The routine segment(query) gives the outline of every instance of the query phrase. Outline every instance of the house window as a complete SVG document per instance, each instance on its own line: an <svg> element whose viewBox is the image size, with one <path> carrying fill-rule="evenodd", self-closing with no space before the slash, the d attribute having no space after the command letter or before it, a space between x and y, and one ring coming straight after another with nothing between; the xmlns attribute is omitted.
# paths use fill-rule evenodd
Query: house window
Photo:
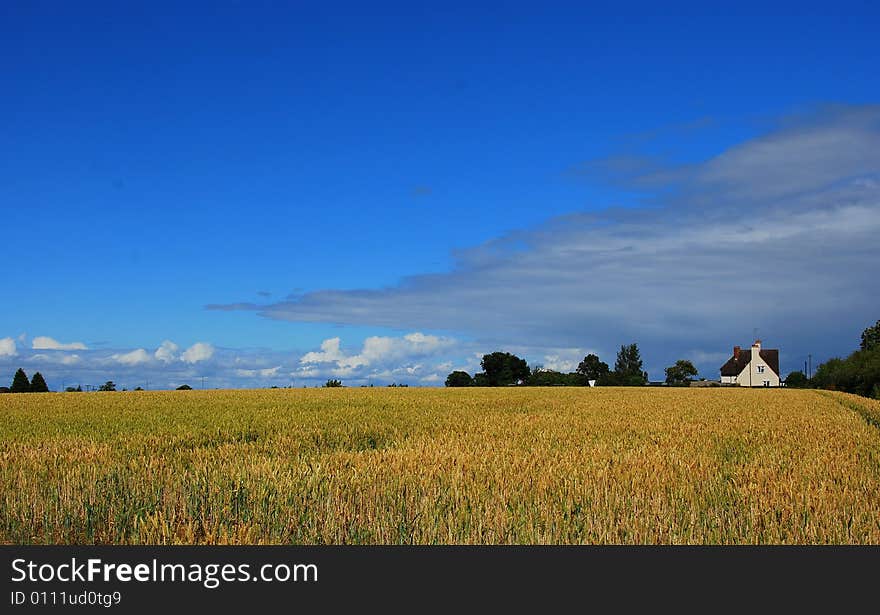
<svg viewBox="0 0 880 615"><path fill-rule="evenodd" d="M757 368L757 372L760 373L764 373L765 369L765 366L761 365L758 365Z"/></svg>

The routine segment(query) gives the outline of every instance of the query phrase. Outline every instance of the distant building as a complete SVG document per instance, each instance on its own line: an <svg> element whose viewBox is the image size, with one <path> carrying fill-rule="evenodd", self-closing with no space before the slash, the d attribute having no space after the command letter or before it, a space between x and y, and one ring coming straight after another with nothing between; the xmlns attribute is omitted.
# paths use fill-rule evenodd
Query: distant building
<svg viewBox="0 0 880 615"><path fill-rule="evenodd" d="M756 340L749 350L742 350L740 346L735 346L733 350L733 356L720 368L722 384L734 384L747 387L780 387L779 364L779 349L762 349L760 340Z"/></svg>

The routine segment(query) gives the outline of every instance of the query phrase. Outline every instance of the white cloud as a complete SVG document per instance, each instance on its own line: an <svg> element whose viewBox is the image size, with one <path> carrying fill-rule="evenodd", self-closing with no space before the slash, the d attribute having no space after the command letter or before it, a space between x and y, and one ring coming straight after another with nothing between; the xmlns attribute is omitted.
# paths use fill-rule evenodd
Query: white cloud
<svg viewBox="0 0 880 615"><path fill-rule="evenodd" d="M543 369L567 373L574 372L580 362L587 354L576 349L572 351L564 354L556 354L544 355L544 361L542 365Z"/></svg>
<svg viewBox="0 0 880 615"><path fill-rule="evenodd" d="M450 342L448 339L430 335L426 335L420 332L414 332L404 336L404 340L410 344L413 349L417 349L421 352L429 353L448 346Z"/></svg>
<svg viewBox="0 0 880 615"><path fill-rule="evenodd" d="M281 365L272 368L256 369L238 369L235 371L236 375L246 378L258 377L265 378L277 378L282 367Z"/></svg>
<svg viewBox="0 0 880 615"><path fill-rule="evenodd" d="M362 350L359 354L344 358L338 361L340 367L356 367L373 365L377 363L391 361L400 362L409 358L427 356L449 349L455 344L455 340L430 335L426 335L417 332L408 334L400 338L380 336L373 336L365 339Z"/></svg>
<svg viewBox="0 0 880 615"><path fill-rule="evenodd" d="M339 338L327 340L308 358L335 359L316 363L301 363L297 355L265 349L221 349L202 341L183 351L167 339L154 350L142 348L93 349L81 352L30 349L30 337L26 349L16 343L17 357L0 356L0 367L6 369L20 363L69 382L96 383L112 380L122 387L173 388L184 382L192 384L203 377L207 378L206 386L225 387L260 386L260 382L289 382L301 386L319 385L329 378L343 378L349 386L370 382L380 386L394 382L420 386L441 383L455 356L470 353L471 348L449 339L422 333L411 333L399 336L372 336L348 352ZM0 347L8 354L9 340L0 338Z"/></svg>
<svg viewBox="0 0 880 615"><path fill-rule="evenodd" d="M291 372L291 376L295 378L316 378L320 377L321 371L317 365L313 364L309 364L304 366L300 367L295 371Z"/></svg>
<svg viewBox="0 0 880 615"><path fill-rule="evenodd" d="M154 353L154 357L158 360L164 363L169 363L175 361L177 357L177 353L179 349L178 345L168 340L164 340Z"/></svg>
<svg viewBox="0 0 880 615"><path fill-rule="evenodd" d="M321 352L307 352L300 360L300 364L319 363L326 363L338 361L344 357L340 349L341 341L339 337L335 337L323 341L321 345Z"/></svg>
<svg viewBox="0 0 880 615"><path fill-rule="evenodd" d="M392 354L394 350L395 340L389 337L373 336L365 339L361 353L340 359L337 363L342 368L354 368L362 366L367 366Z"/></svg>
<svg viewBox="0 0 880 615"><path fill-rule="evenodd" d="M180 357L183 362L193 364L208 360L214 355L215 349L210 343L198 342L188 348Z"/></svg>
<svg viewBox="0 0 880 615"><path fill-rule="evenodd" d="M17 355L17 350L16 343L14 339L10 337L0 338L0 357L11 357Z"/></svg>
<svg viewBox="0 0 880 615"><path fill-rule="evenodd" d="M37 336L32 341L32 349L37 350L87 350L87 348L82 342L62 343L48 336Z"/></svg>
<svg viewBox="0 0 880 615"><path fill-rule="evenodd" d="M335 364L334 376L348 376L354 374L356 369L392 362L402 363L411 358L433 355L451 348L456 344L456 340L415 332L400 337L372 336L365 339L360 352L356 354L346 354L341 348L341 340L337 337L325 340L321 345L321 352L307 352L300 360L300 364L331 363Z"/></svg>
<svg viewBox="0 0 880 615"><path fill-rule="evenodd" d="M428 371L442 370L454 363L447 359L438 365L426 367L427 359L464 351L460 341L450 338L415 332L398 337L386 336L372 336L365 338L359 352L346 352L342 347L340 338L336 337L322 341L321 350L304 354L300 360L301 367L290 375L296 378L311 379L332 378L345 378L356 381L412 382L416 380L426 383L435 381L428 375L421 377Z"/></svg>
<svg viewBox="0 0 880 615"><path fill-rule="evenodd" d="M121 364L130 366L143 364L150 361L150 354L143 349L137 349L127 353L111 355L111 359Z"/></svg>
<svg viewBox="0 0 880 615"><path fill-rule="evenodd" d="M50 353L35 353L25 358L29 362L42 364L71 366L80 365L84 362L79 354L72 354L54 352Z"/></svg>

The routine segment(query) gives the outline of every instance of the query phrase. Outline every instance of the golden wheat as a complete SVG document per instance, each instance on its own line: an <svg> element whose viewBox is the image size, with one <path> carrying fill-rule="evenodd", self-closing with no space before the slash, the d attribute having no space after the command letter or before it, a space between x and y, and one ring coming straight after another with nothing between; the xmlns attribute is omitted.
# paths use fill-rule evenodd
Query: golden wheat
<svg viewBox="0 0 880 615"><path fill-rule="evenodd" d="M741 543L880 543L880 403L842 394L792 390L559 388L473 389L325 389L0 395L0 542L19 543Z"/></svg>

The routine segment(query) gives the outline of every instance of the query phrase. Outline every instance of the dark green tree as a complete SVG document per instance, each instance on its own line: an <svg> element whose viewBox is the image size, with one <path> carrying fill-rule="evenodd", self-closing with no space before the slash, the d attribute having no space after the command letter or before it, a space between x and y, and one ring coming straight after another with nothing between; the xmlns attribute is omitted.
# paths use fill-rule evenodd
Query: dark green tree
<svg viewBox="0 0 880 615"><path fill-rule="evenodd" d="M834 357L818 367L813 377L811 384L819 388L843 391L869 397L876 397L880 389L880 320L875 325L867 328L862 333L861 338L860 349L854 352L844 359Z"/></svg>
<svg viewBox="0 0 880 615"><path fill-rule="evenodd" d="M871 350L858 350L845 359L833 358L818 367L812 381L813 386L826 389L843 391L869 397L873 395L876 386L880 385L880 346Z"/></svg>
<svg viewBox="0 0 880 615"><path fill-rule="evenodd" d="M665 369L666 375L666 384L673 386L688 386L697 375L697 368L689 361L685 359L679 359L675 364Z"/></svg>
<svg viewBox="0 0 880 615"><path fill-rule="evenodd" d="M791 388L808 388L810 383L805 374L801 371L791 371L785 379L785 386Z"/></svg>
<svg viewBox="0 0 880 615"><path fill-rule="evenodd" d="M473 378L466 372L457 370L450 373L447 377L445 383L445 387L468 387L474 385Z"/></svg>
<svg viewBox="0 0 880 615"><path fill-rule="evenodd" d="M846 377L846 369L847 365L845 360L838 357L834 357L819 365L813 375L813 384L819 388L831 390L838 389L841 383Z"/></svg>
<svg viewBox="0 0 880 615"><path fill-rule="evenodd" d="M474 375L473 380L473 386L480 387L484 387L491 386L487 377L486 374L482 372L479 372Z"/></svg>
<svg viewBox="0 0 880 615"><path fill-rule="evenodd" d="M19 368L15 373L10 390L11 393L25 393L30 392L30 383L26 374L23 369Z"/></svg>
<svg viewBox="0 0 880 615"><path fill-rule="evenodd" d="M35 372L32 377L30 384L30 391L35 393L50 392L46 382L44 378L40 372Z"/></svg>
<svg viewBox="0 0 880 615"><path fill-rule="evenodd" d="M637 344L633 343L628 345L622 345L617 355L614 372L614 382L619 386L642 386L646 384L648 380L648 376L646 372L642 371L642 361Z"/></svg>
<svg viewBox="0 0 880 615"><path fill-rule="evenodd" d="M597 355L593 354L588 354L580 363L575 371L583 376L587 380L594 380L599 381L607 377L610 371L607 363L601 361Z"/></svg>
<svg viewBox="0 0 880 615"><path fill-rule="evenodd" d="M111 381L108 381L104 383L106 384L101 385L98 390L101 391L116 391L116 387L115 383Z"/></svg>
<svg viewBox="0 0 880 615"><path fill-rule="evenodd" d="M880 319L874 325L865 329L861 335L861 339L860 350L872 350L880 348Z"/></svg>
<svg viewBox="0 0 880 615"><path fill-rule="evenodd" d="M192 390L192 388L190 385L186 384L182 384L175 389L178 390L184 390L184 391L188 390Z"/></svg>
<svg viewBox="0 0 880 615"><path fill-rule="evenodd" d="M677 360L675 365L665 368L666 380L667 384L673 386L688 386L692 379L697 376L698 372L694 365L688 360Z"/></svg>
<svg viewBox="0 0 880 615"><path fill-rule="evenodd" d="M342 383L341 380L335 379L328 379L324 385L322 386L325 388L335 388L342 387Z"/></svg>
<svg viewBox="0 0 880 615"><path fill-rule="evenodd" d="M504 386L524 382L529 378L530 372L526 361L510 353L504 352L494 352L483 356L481 364L488 386Z"/></svg>
<svg viewBox="0 0 880 615"><path fill-rule="evenodd" d="M69 386L65 388L65 392L82 392L82 390L81 385L76 386L78 387Z"/></svg>

